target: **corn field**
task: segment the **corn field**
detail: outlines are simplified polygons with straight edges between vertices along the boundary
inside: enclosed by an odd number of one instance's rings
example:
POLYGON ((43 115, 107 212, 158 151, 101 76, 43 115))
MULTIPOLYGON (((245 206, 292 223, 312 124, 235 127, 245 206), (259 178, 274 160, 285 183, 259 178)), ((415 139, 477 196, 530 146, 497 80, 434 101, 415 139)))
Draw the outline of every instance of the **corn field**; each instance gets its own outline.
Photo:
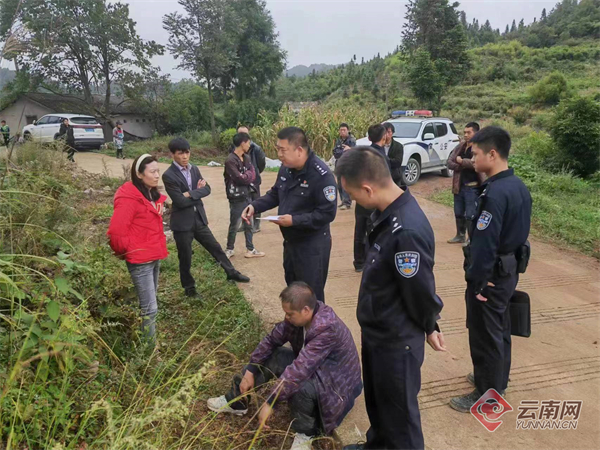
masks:
POLYGON ((338 135, 338 130, 340 123, 347 123, 352 133, 357 139, 365 136, 369 125, 382 122, 386 117, 386 113, 373 106, 360 107, 349 105, 319 105, 306 108, 298 112, 294 112, 287 106, 281 109, 274 120, 265 115, 259 115, 258 125, 252 129, 252 137, 265 151, 268 157, 275 159, 277 158, 276 144, 278 131, 289 126, 296 126, 302 128, 306 133, 311 147, 317 155, 327 160, 332 156, 332 150, 338 135))

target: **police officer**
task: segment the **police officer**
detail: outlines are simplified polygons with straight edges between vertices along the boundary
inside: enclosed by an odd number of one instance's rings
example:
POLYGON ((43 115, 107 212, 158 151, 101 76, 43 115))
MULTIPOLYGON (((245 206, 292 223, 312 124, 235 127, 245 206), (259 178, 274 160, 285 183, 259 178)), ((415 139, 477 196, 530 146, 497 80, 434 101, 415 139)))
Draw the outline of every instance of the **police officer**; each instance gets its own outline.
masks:
POLYGON ((445 351, 444 339, 436 323, 443 305, 436 293, 433 270, 435 241, 433 231, 428 220, 409 190, 404 191, 394 183, 383 154, 370 147, 357 147, 346 152, 339 160, 336 173, 353 200, 367 209, 374 209, 372 230, 368 236, 369 246, 358 298, 357 317, 361 327, 363 375, 367 412, 371 423, 365 446, 355 445, 346 448, 385 449, 424 449, 424 444, 417 398, 421 383, 420 369, 423 362, 425 340, 437 351, 445 351))
POLYGON ((524 184, 507 165, 511 142, 509 134, 501 128, 491 126, 482 129, 471 138, 474 168, 479 173, 484 173, 489 178, 481 185, 478 201, 477 220, 472 224, 470 232, 471 242, 465 249, 467 320, 471 356, 475 372, 467 378, 475 384, 475 391, 465 396, 453 398, 449 404, 452 408, 462 412, 469 412, 471 407, 485 393, 492 388, 502 395, 507 386, 511 362, 511 346, 509 302, 514 293, 518 280, 517 266, 529 234, 532 203, 530 193, 524 184))
POLYGON ((273 222, 280 226, 284 241, 284 249, 283 262, 286 282, 288 285, 295 281, 304 281, 314 290, 318 300, 325 301, 324 292, 328 271, 331 247, 330 223, 334 220, 336 213, 336 200, 337 196, 335 179, 325 163, 314 154, 309 147, 304 131, 296 127, 286 127, 278 133, 277 149, 279 158, 282 164, 275 183, 267 194, 254 201, 244 211, 241 217, 248 222, 254 214, 263 212, 278 206, 279 220, 273 222))

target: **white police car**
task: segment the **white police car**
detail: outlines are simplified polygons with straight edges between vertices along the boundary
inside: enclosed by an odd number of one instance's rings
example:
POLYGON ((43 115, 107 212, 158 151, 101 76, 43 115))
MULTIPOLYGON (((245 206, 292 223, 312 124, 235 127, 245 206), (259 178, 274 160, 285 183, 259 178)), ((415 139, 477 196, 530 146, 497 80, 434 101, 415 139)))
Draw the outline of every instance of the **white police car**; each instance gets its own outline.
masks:
MULTIPOLYGON (((417 110, 415 111, 393 111, 391 119, 385 121, 395 125, 394 139, 402 144, 404 148, 404 155, 402 164, 405 168, 404 177, 406 184, 410 186, 416 183, 422 173, 441 171, 443 176, 449 177, 453 176, 453 171, 446 168, 446 163, 452 151, 460 140, 456 128, 452 121, 446 118, 438 118, 432 117, 432 111, 417 110)), ((357 140, 357 145, 371 145, 368 137, 357 140)))

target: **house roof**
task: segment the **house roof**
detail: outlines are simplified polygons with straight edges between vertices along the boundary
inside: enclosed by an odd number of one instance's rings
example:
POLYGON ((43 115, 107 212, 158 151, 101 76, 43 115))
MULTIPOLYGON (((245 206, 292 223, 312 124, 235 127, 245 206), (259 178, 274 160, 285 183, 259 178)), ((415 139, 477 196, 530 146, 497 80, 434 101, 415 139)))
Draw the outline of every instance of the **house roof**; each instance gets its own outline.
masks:
MULTIPOLYGON (((103 109, 104 96, 100 95, 93 95, 93 106, 86 102, 82 96, 72 95, 67 94, 63 95, 48 93, 31 92, 24 94, 24 97, 41 105, 49 109, 53 112, 69 113, 91 115, 96 116, 95 109, 103 109)), ((137 112, 131 101, 118 97, 111 97, 111 115, 132 114, 137 112)))

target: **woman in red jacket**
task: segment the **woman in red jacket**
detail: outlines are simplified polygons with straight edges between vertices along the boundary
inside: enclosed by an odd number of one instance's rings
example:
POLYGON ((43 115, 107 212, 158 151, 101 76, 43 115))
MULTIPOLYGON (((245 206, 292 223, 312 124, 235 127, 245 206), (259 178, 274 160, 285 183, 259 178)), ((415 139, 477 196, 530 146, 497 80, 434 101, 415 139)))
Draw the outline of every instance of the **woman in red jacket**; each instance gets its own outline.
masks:
POLYGON ((145 337, 151 344, 155 342, 157 305, 157 292, 160 260, 168 256, 165 235, 163 229, 162 215, 166 196, 159 193, 158 186, 160 176, 157 159, 148 154, 143 154, 133 162, 131 172, 131 181, 124 184, 117 190, 114 200, 114 211, 107 234, 110 240, 110 246, 118 257, 125 260, 139 299, 142 319, 142 331, 145 337))

